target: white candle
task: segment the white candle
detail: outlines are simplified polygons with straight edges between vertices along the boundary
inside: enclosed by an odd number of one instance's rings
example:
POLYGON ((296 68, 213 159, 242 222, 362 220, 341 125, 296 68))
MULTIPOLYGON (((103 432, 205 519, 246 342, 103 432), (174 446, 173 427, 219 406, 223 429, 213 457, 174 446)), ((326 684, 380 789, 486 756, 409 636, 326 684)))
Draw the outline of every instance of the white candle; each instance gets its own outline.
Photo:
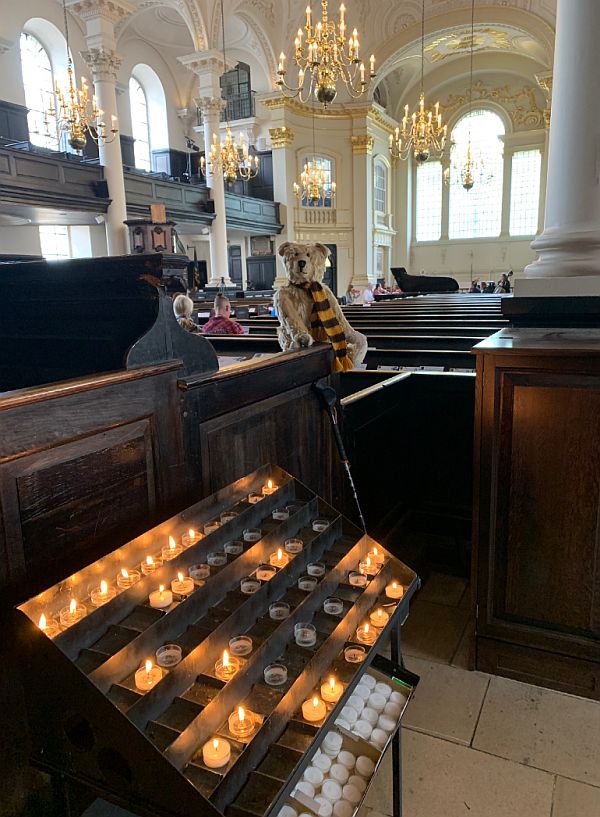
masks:
POLYGON ((385 593, 388 598, 395 599, 401 599, 404 594, 404 590, 403 585, 396 581, 392 581, 391 583, 387 585, 385 589, 385 593))
MULTIPOLYGON (((382 713, 386 703, 386 699, 379 693, 373 692, 369 699, 368 708, 375 710, 375 712, 379 714, 382 713)), ((363 714, 364 717, 364 711, 363 714)))
POLYGON ((386 626, 389 620, 389 616, 387 612, 380 608, 376 610, 371 612, 369 617, 372 625, 380 629, 386 626))
POLYGON ((203 760, 205 765, 209 768, 221 768, 230 762, 231 752, 230 744, 227 740, 214 738, 203 745, 203 760))
POLYGON ((324 700, 331 703, 336 703, 342 695, 344 689, 342 683, 338 681, 332 676, 327 681, 321 685, 321 695, 324 700))
POLYGON ((171 590, 166 590, 164 585, 160 585, 158 590, 150 593, 149 600, 150 606, 157 609, 161 609, 169 607, 173 601, 173 594, 171 590))
POLYGON ((160 667, 154 666, 150 660, 147 660, 144 666, 137 670, 135 674, 135 682, 136 688, 143 691, 147 691, 155 686, 162 678, 163 673, 160 667))
POLYGON ((100 587, 93 590, 90 596, 92 603, 95 607, 101 606, 115 597, 116 593, 115 589, 109 586, 105 580, 100 581, 100 587))
POLYGON ((302 705, 302 713, 305 720, 309 722, 317 722, 323 720, 326 715, 326 706, 323 700, 316 696, 306 701, 302 705))
POLYGON ((172 580, 171 587, 172 592, 176 594, 185 596, 189 595, 194 591, 195 587, 193 579, 184 576, 183 572, 178 572, 177 579, 172 580))

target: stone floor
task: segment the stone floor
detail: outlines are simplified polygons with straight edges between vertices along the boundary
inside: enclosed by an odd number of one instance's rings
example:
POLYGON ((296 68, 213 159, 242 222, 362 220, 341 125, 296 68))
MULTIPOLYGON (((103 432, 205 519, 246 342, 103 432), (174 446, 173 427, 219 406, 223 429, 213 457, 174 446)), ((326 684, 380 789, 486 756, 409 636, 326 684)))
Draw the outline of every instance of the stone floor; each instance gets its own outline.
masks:
MULTIPOLYGON (((403 649, 407 667, 421 676, 421 681, 403 719, 403 816, 409 817, 600 817, 600 703, 465 669, 472 627, 468 622, 468 588, 465 580, 434 573, 424 585, 403 628, 403 649)), ((391 752, 388 753, 360 817, 391 815, 391 752)))

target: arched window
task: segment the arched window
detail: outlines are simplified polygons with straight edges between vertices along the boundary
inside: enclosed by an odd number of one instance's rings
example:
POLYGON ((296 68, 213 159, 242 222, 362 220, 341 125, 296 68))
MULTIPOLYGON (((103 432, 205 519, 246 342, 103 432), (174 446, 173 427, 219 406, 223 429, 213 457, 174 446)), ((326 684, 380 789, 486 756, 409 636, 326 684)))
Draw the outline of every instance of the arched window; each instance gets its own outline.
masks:
POLYGON ((503 143, 500 137, 505 133, 504 124, 498 115, 488 110, 475 110, 461 118, 453 129, 451 137, 450 199, 449 210, 449 239, 461 239, 499 236, 501 231, 503 180, 503 143), (467 192, 460 183, 460 172, 466 158, 469 141, 469 133, 473 160, 482 160, 486 179, 480 181, 476 172, 474 188, 467 192))
POLYGON ((381 159, 375 160, 374 171, 374 204, 376 213, 386 214, 389 212, 388 201, 388 167, 381 159))
POLYGON ((132 134, 134 138, 134 146, 135 166, 146 171, 151 171, 151 147, 147 97, 143 87, 137 79, 132 76, 129 82, 129 92, 132 127, 132 134))
POLYGON ((324 181, 324 187, 330 197, 316 201, 309 200, 305 196, 302 200, 302 207, 319 207, 332 208, 332 202, 331 196, 332 188, 332 183, 335 182, 334 171, 334 160, 323 156, 314 156, 305 156, 302 161, 302 170, 307 165, 311 167, 314 159, 318 171, 322 174, 324 181))
POLYGON ((416 166, 416 241, 437 241, 441 238, 442 218, 442 192, 443 178, 441 161, 430 161, 416 166))
POLYGON ((56 109, 56 104, 54 90, 54 80, 52 66, 48 53, 39 40, 29 33, 23 32, 20 37, 20 51, 21 65, 26 106, 29 110, 28 115, 28 122, 30 141, 34 144, 56 150, 59 146, 58 132, 56 116, 52 116, 48 114, 49 109, 56 109))

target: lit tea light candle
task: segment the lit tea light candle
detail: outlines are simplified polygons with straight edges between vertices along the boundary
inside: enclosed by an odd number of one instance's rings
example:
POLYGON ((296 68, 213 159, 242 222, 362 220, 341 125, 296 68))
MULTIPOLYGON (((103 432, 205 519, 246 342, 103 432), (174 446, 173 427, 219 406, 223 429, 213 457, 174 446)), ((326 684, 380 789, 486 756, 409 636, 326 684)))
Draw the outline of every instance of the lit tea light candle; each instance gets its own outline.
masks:
POLYGON ((371 612, 369 617, 371 623, 374 627, 381 628, 385 627, 389 620, 389 614, 379 607, 377 610, 371 612))
POLYGON ((162 559, 154 559, 152 556, 148 555, 145 560, 141 565, 141 571, 143 575, 150 575, 155 572, 158 568, 162 566, 162 559))
POLYGON ((169 607, 173 601, 173 594, 171 590, 165 590, 165 585, 160 585, 159 589, 150 593, 149 600, 150 606, 157 609, 161 609, 169 607))
POLYGON ((116 582, 118 587, 121 589, 128 589, 140 580, 141 576, 140 571, 132 569, 122 568, 117 576, 116 582))
POLYGON ((260 565, 256 571, 256 578, 262 581, 270 581, 276 574, 276 568, 271 565, 260 565))
POLYGON ((328 681, 321 685, 321 695, 325 702, 336 703, 342 695, 344 689, 342 683, 336 680, 334 676, 331 676, 328 681))
POLYGON ((69 627, 78 622, 83 618, 84 618, 87 612, 87 608, 83 604, 79 603, 73 598, 72 598, 68 607, 62 609, 59 614, 60 624, 65 627, 69 627))
POLYGON ((365 573, 353 571, 354 572, 350 572, 348 579, 350 585, 360 587, 366 586, 368 579, 365 573))
POLYGON ((316 696, 302 703, 302 714, 305 720, 309 722, 317 722, 323 720, 326 715, 326 706, 323 700, 316 696))
POLYGON ((91 601, 94 606, 97 607, 101 606, 114 598, 116 594, 116 590, 108 585, 106 581, 103 579, 100 583, 100 587, 93 590, 90 595, 91 601))
POLYGON ((359 572, 366 576, 375 574, 376 570, 375 566, 370 556, 368 555, 365 560, 359 562, 359 572))
POLYGON ((282 568, 286 566, 289 562, 289 558, 287 554, 286 555, 280 547, 276 552, 271 554, 269 560, 271 565, 278 568, 282 568))
POLYGON ((137 670, 135 674, 135 684, 136 688, 144 692, 149 690, 152 688, 162 679, 163 675, 161 668, 153 665, 152 661, 147 660, 144 666, 137 670))
POLYGON ((185 577, 182 572, 178 572, 177 579, 172 580, 171 585, 171 589, 173 593, 183 596, 189 596, 195 589, 195 585, 192 578, 185 577))
POLYGON ((185 549, 195 544, 203 538, 201 533, 190 528, 187 533, 182 535, 182 544, 185 549))
POLYGON ((162 552, 161 553, 163 560, 168 561, 173 559, 177 556, 182 552, 182 546, 177 544, 172 536, 169 536, 168 545, 162 548, 162 552))
POLYGON ((218 679, 227 682, 233 678, 240 669, 240 660, 234 656, 230 656, 227 650, 224 650, 222 658, 218 659, 215 665, 215 674, 218 679))
POLYGON ((375 566, 379 568, 383 565, 384 561, 384 556, 380 549, 376 545, 369 554, 370 557, 375 566))
POLYGON ((273 494, 277 490, 277 486, 270 478, 266 484, 262 486, 262 494, 265 496, 269 496, 273 494))
POLYGON ((60 631, 59 625, 56 620, 52 618, 48 618, 42 613, 39 620, 38 625, 39 629, 49 638, 54 638, 60 631))
POLYGON ((369 623, 365 623, 357 628, 356 635, 357 640, 361 643, 364 643, 370 645, 374 644, 377 637, 376 629, 370 626, 369 623))
POLYGON ((228 740, 215 738, 204 744, 202 752, 204 764, 209 768, 219 769, 225 766, 230 762, 231 756, 231 748, 228 740))
POLYGON ((229 730, 234 737, 241 738, 248 738, 254 731, 255 726, 253 713, 248 710, 245 710, 243 706, 239 706, 238 709, 229 716, 228 721, 229 730))
POLYGON ((385 593, 388 598, 395 599, 401 599, 404 594, 404 586, 396 581, 392 581, 385 589, 385 593))

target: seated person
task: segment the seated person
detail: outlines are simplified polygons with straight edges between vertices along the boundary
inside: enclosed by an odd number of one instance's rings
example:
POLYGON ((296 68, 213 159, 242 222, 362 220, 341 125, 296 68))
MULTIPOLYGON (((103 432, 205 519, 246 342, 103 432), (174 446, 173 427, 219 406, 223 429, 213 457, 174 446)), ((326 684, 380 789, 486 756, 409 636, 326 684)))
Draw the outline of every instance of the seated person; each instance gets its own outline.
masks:
POLYGON ((367 284, 360 297, 363 305, 368 306, 374 301, 373 287, 371 283, 367 284))
POLYGON ((360 291, 354 288, 350 282, 346 291, 345 296, 345 304, 349 305, 353 304, 360 296, 360 291))
POLYGON ((199 326, 192 320, 193 304, 193 300, 186 295, 180 294, 175 297, 173 304, 173 308, 175 316, 180 326, 187 331, 194 333, 198 333, 201 331, 199 326))
POLYGON ((387 294, 387 291, 380 282, 378 282, 373 292, 375 296, 376 295, 380 295, 387 294))
POLYGON ((214 303, 214 314, 200 330, 203 334, 245 334, 242 326, 230 318, 231 308, 231 304, 229 300, 225 295, 217 294, 214 303))

